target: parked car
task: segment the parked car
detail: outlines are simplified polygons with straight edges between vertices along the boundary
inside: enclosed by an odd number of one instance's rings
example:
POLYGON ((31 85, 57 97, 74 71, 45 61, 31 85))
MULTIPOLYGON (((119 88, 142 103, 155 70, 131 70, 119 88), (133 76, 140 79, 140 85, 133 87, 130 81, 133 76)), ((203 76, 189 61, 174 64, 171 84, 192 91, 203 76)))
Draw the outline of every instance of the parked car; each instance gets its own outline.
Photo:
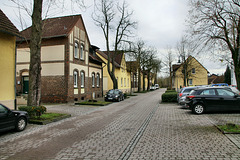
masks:
POLYGON ((26 128, 29 118, 28 113, 24 111, 21 111, 11 110, 5 106, 1 104, 0 105, 0 132, 12 129, 16 129, 18 131, 22 131, 26 128))
POLYGON ((105 96, 105 101, 119 101, 117 102, 124 100, 124 95, 122 91, 118 89, 112 89, 108 91, 105 96))
POLYGON ((196 87, 185 87, 181 89, 178 94, 177 97, 178 104, 184 106, 185 105, 185 101, 186 97, 192 90, 198 88, 196 87))
POLYGON ((193 113, 197 114, 201 114, 205 112, 214 111, 240 111, 240 95, 235 93, 227 88, 225 87, 208 87, 210 88, 205 88, 197 89, 193 90, 186 98, 186 105, 193 113))
POLYGON ((153 86, 150 86, 150 90, 156 90, 156 89, 155 85, 151 85, 153 86))
POLYGON ((159 84, 155 84, 155 88, 158 89, 159 89, 159 84))

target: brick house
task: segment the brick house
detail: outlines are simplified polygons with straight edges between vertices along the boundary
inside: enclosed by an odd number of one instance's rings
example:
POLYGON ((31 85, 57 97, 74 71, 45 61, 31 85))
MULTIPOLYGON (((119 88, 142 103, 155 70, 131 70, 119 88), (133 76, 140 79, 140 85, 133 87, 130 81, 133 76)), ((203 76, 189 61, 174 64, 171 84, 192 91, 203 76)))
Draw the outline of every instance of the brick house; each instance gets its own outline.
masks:
MULTIPOLYGON (((102 97, 102 61, 95 53, 96 48, 92 47, 81 15, 72 15, 63 17, 51 18, 43 20, 43 30, 41 52, 41 63, 42 69, 41 73, 42 77, 42 96, 41 101, 43 102, 62 103, 78 101, 101 97, 102 97)), ((30 60, 30 53, 29 44, 31 29, 30 27, 21 32, 21 33, 25 39, 24 41, 18 41, 17 56, 17 94, 28 94, 28 72, 30 60)))

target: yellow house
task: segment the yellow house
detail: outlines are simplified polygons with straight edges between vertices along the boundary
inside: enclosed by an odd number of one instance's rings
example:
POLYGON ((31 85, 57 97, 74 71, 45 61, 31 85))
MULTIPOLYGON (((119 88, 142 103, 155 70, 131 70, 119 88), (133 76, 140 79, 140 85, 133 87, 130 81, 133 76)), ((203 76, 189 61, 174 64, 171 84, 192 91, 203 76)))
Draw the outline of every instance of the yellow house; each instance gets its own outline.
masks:
POLYGON ((0 61, 0 76, 1 74, 0 83, 0 103, 1 103, 7 106, 12 109, 16 108, 15 107, 15 63, 16 40, 16 36, 20 35, 18 30, 1 10, 0 11, 0 61))
MULTIPOLYGON (((115 65, 115 75, 118 81, 118 89, 122 90, 124 93, 129 92, 130 92, 131 84, 131 76, 130 72, 127 71, 127 64, 126 66, 125 56, 123 52, 119 52, 116 57, 114 65, 115 65)), ((108 57, 106 53, 99 50, 95 53, 106 63, 102 65, 103 69, 103 93, 105 94, 108 90, 113 89, 113 83, 109 74, 108 73, 107 67, 108 57)), ((112 62, 110 65, 111 69, 112 67, 112 62)))
POLYGON ((184 83, 184 77, 186 78, 186 86, 190 86, 207 85, 208 83, 208 72, 206 68, 198 61, 195 58, 191 56, 189 56, 186 61, 187 62, 177 65, 173 65, 173 87, 177 90, 185 86, 184 83), (186 71, 185 73, 184 71, 184 65, 186 69, 186 71), (185 74, 185 76, 184 76, 184 72, 185 74))

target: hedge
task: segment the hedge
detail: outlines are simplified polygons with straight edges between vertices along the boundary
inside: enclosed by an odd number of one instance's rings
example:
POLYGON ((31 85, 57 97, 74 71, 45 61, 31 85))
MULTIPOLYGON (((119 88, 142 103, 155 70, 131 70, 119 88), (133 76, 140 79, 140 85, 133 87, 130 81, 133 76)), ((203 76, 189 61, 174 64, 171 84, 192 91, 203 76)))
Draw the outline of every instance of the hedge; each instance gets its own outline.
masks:
POLYGON ((177 102, 177 92, 167 92, 163 94, 162 95, 162 102, 177 102))
POLYGON ((166 90, 165 94, 166 93, 173 92, 177 92, 174 90, 166 90))
POLYGON ((42 106, 22 106, 18 107, 18 110, 23 111, 29 112, 28 113, 31 118, 32 117, 37 116, 39 117, 47 111, 46 107, 42 106))

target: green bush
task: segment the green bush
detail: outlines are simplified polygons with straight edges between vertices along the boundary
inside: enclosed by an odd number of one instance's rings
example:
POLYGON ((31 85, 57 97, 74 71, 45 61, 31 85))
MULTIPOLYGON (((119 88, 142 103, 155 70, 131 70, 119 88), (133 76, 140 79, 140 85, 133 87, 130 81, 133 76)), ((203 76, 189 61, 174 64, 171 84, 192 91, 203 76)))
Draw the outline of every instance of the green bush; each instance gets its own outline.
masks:
POLYGON ((165 94, 166 93, 173 92, 177 92, 174 90, 166 90, 165 94))
POLYGON ((175 88, 172 88, 172 89, 169 87, 168 86, 167 90, 175 90, 175 88))
POLYGON ((21 106, 17 108, 21 111, 24 111, 28 112, 29 116, 31 117, 38 116, 39 117, 47 111, 46 107, 42 106, 21 106))
POLYGON ((177 92, 168 92, 163 94, 162 95, 162 102, 177 102, 177 92))

